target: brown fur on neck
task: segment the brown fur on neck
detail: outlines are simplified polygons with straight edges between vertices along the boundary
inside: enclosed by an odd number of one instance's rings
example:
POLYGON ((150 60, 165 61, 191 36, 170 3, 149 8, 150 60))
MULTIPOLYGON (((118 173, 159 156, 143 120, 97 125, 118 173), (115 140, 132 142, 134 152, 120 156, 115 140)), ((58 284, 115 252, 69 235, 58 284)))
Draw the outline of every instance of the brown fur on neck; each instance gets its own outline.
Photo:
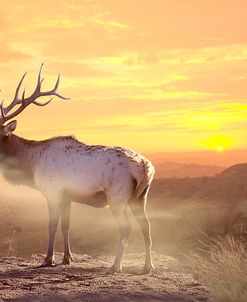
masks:
POLYGON ((30 156, 30 149, 27 148, 27 145, 33 145, 31 141, 26 140, 13 134, 8 135, 10 136, 4 136, 0 138, 0 167, 2 171, 4 177, 10 182, 16 184, 23 184, 28 185, 33 187, 33 162, 31 162, 35 159, 30 156))

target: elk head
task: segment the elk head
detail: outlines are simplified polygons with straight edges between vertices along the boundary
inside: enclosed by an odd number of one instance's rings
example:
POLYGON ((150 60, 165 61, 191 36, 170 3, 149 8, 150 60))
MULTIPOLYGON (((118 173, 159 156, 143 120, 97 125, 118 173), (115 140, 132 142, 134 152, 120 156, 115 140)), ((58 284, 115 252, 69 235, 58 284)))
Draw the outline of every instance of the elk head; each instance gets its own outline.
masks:
POLYGON ((12 119, 22 112, 28 105, 33 104, 39 106, 45 106, 51 102, 52 98, 44 103, 41 103, 36 100, 40 97, 47 96, 56 96, 62 99, 69 99, 57 93, 58 88, 60 79, 60 75, 59 74, 55 85, 53 89, 45 92, 41 92, 41 85, 44 79, 45 78, 41 78, 41 74, 43 65, 42 63, 39 71, 37 84, 35 89, 33 93, 29 97, 25 97, 25 90, 23 91, 21 99, 19 97, 19 93, 21 85, 26 75, 26 73, 23 75, 16 89, 15 95, 13 101, 6 107, 3 106, 3 101, 0 105, 0 110, 1 114, 0 119, 0 138, 1 140, 6 137, 10 135, 15 129, 18 121, 14 120, 10 121, 8 124, 4 124, 8 121, 12 119), (13 111, 14 107, 16 109, 13 111))

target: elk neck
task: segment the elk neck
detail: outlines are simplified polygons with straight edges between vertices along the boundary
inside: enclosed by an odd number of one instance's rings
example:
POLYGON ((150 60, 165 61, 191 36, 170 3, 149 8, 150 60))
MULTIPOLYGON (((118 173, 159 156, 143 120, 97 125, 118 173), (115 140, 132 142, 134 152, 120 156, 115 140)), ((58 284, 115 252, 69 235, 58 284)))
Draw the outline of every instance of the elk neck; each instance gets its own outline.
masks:
POLYGON ((8 158, 13 159, 19 169, 24 170, 29 173, 33 174, 34 169, 37 161, 41 153, 39 150, 38 141, 34 141, 28 140, 13 134, 12 134, 7 137, 2 138, 0 154, 5 158, 8 158))

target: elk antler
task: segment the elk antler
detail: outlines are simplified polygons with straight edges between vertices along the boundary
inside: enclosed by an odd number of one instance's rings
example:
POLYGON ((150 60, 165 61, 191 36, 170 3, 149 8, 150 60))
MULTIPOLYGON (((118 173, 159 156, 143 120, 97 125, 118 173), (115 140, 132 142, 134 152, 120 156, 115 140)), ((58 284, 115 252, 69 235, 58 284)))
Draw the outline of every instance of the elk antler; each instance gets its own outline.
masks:
POLYGON ((44 63, 42 63, 39 71, 37 85, 34 91, 30 96, 25 98, 25 90, 23 91, 22 96, 23 97, 19 98, 19 91, 22 83, 26 75, 26 73, 23 75, 16 89, 15 95, 13 100, 5 109, 3 106, 3 101, 0 105, 1 115, 0 120, 0 124, 2 125, 7 121, 13 118, 23 111, 26 107, 32 103, 38 106, 44 106, 51 102, 52 98, 46 102, 44 103, 40 103, 35 100, 38 98, 44 96, 56 96, 60 98, 65 100, 70 99, 61 95, 56 92, 59 85, 60 78, 59 74, 55 85, 53 89, 49 91, 43 92, 41 92, 41 85, 44 79, 43 77, 41 80, 41 75, 43 64, 44 63), (8 115, 9 111, 11 111, 16 105, 20 105, 15 111, 8 115))

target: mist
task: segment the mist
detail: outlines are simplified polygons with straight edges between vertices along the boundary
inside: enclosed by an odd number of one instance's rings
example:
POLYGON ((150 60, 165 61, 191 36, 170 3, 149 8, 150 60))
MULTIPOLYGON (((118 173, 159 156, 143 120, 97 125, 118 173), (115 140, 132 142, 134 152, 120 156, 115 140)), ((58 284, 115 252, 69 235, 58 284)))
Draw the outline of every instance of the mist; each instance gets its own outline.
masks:
MULTIPOLYGON (((148 198, 147 207, 148 216, 151 222, 153 243, 153 251, 159 253, 177 257, 199 247, 199 241, 204 235, 213 236, 224 235, 229 232, 239 234, 244 225, 241 219, 246 211, 245 203, 241 202, 236 205, 233 213, 231 205, 210 200, 205 200, 195 197, 192 193, 197 190, 198 183, 192 184, 192 179, 187 179, 191 188, 191 196, 184 197, 182 193, 187 187, 183 180, 183 191, 181 187, 181 180, 172 179, 176 190, 170 188, 171 184, 167 185, 168 180, 159 180, 155 181, 148 198)), ((22 185, 11 185, 1 177, 0 181, 2 189, 0 204, 0 235, 2 239, 0 243, 0 256, 29 256, 36 253, 41 254, 46 254, 48 238, 48 211, 45 198, 38 191, 22 185)), ((99 255, 115 255, 118 239, 118 229, 109 207, 101 208, 95 208, 87 205, 72 203, 70 234, 70 239, 72 252, 80 254, 99 255)), ((138 224, 129 209, 129 215, 132 228, 126 252, 144 252, 144 246, 143 237, 138 224)), ((59 226, 56 238, 56 251, 63 252, 63 239, 59 226)))

